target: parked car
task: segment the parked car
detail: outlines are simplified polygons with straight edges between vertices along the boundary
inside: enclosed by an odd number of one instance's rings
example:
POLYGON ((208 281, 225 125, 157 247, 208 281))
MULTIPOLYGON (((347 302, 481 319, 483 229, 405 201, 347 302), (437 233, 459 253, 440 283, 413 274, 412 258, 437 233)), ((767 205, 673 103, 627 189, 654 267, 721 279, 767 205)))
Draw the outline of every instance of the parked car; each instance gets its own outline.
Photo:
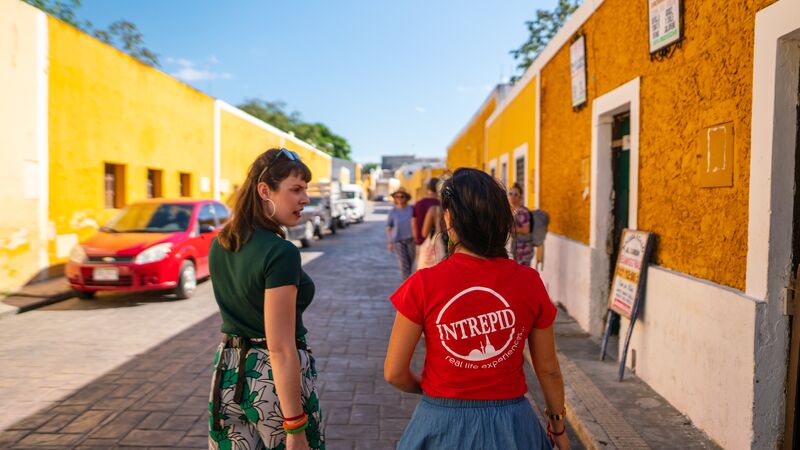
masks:
POLYGON ((331 218, 328 223, 328 227, 332 234, 336 233, 337 228, 343 228, 348 225, 347 214, 347 206, 341 199, 341 188, 338 181, 329 182, 311 183, 308 187, 308 193, 311 198, 317 197, 322 198, 329 208, 331 218))
POLYGON ((328 198, 317 196, 309 196, 309 203, 305 208, 314 214, 318 219, 315 220, 315 227, 314 234, 320 239, 324 239, 324 230, 330 230, 331 234, 335 234, 336 230, 336 224, 332 214, 332 210, 328 198))
POLYGON ((366 212, 366 207, 365 196, 362 186, 355 184, 348 184, 341 187, 341 195, 342 201, 348 206, 347 215, 347 219, 351 222, 363 223, 366 212))
POLYGON ((320 221, 319 217, 314 209, 310 210, 306 205, 301 214, 301 219, 297 225, 290 227, 286 227, 287 235, 287 239, 294 240, 299 240, 303 248, 307 248, 310 247, 315 235, 315 231, 320 221))
POLYGON ((229 209, 221 203, 208 200, 170 200, 158 199, 134 203, 124 208, 91 238, 72 249, 65 269, 68 282, 80 298, 90 299, 99 291, 139 291, 172 290, 178 298, 188 298, 194 293, 198 280, 209 275, 208 256, 210 245, 220 228, 229 218, 229 209))

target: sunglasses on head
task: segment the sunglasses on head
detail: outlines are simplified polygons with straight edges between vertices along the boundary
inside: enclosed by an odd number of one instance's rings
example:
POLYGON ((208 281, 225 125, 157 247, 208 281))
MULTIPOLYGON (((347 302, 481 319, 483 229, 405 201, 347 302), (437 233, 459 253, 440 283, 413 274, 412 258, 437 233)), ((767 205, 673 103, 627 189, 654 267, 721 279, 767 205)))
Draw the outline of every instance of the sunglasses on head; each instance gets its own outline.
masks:
POLYGON ((257 179, 260 183, 260 181, 264 175, 279 157, 284 156, 291 161, 300 161, 301 159, 299 155, 296 152, 288 150, 285 148, 281 148, 278 152, 260 173, 257 179))

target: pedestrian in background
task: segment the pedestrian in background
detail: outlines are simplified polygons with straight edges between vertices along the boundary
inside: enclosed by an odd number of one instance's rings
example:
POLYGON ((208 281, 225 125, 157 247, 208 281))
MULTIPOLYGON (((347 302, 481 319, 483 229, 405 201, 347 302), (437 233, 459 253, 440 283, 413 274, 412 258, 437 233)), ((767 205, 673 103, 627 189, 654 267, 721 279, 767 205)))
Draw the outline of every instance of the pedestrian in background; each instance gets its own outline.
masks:
POLYGON ((433 266, 440 262, 446 255, 446 247, 441 225, 442 215, 442 210, 440 205, 432 205, 427 210, 421 231, 425 237, 421 245, 418 246, 417 266, 417 270, 433 266))
POLYGON ((222 320, 223 341, 217 349, 211 393, 209 449, 252 448, 325 449, 318 398, 315 386, 316 374, 315 364, 306 343, 307 330, 303 322, 303 313, 313 300, 315 285, 302 268, 300 252, 291 241, 286 240, 283 228, 297 225, 300 221, 302 208, 310 202, 306 190, 312 174, 296 153, 283 149, 270 149, 259 156, 252 165, 236 199, 231 221, 226 224, 211 245, 209 262, 214 294, 222 320))
POLYGON ((398 445, 398 449, 471 449, 496 450, 549 449, 552 441, 560 450, 569 448, 564 421, 564 385, 556 355, 553 322, 557 313, 537 272, 510 259, 504 245, 515 221, 505 191, 490 175, 478 170, 461 168, 442 186, 442 208, 450 244, 449 257, 434 267, 416 271, 390 298, 397 310, 384 367, 385 380, 400 390, 412 393, 422 393, 422 397, 398 445), (524 370, 524 349, 527 342, 531 350, 532 361, 547 407, 547 435, 525 396, 528 390, 524 370), (416 345, 424 331, 425 361, 421 378, 411 371, 410 364, 416 345))
POLYGON ((430 236, 430 233, 426 233, 422 230, 429 211, 432 207, 437 207, 441 205, 437 190, 440 180, 436 176, 428 180, 426 197, 417 201, 414 205, 414 210, 412 222, 412 229, 417 247, 417 270, 428 267, 436 263, 430 258, 433 252, 431 248, 423 249, 421 247, 430 236), (422 258, 424 254, 425 258, 422 258))
POLYGON ((522 187, 519 183, 515 183, 508 192, 508 196, 514 216, 514 233, 512 233, 511 251, 514 259, 517 263, 527 266, 531 266, 531 262, 534 254, 533 236, 532 229, 532 217, 530 211, 523 203, 523 191, 522 187))
POLYGON ((412 224, 413 207, 408 204, 412 196, 402 187, 390 195, 394 200, 394 205, 387 218, 387 249, 395 254, 403 281, 411 274, 416 252, 416 244, 413 237, 412 224))
POLYGON ((415 202, 412 223, 412 227, 413 235, 417 245, 421 245, 424 241, 426 236, 422 233, 422 227, 428 210, 433 206, 440 206, 440 201, 437 192, 437 188, 440 180, 436 177, 432 177, 427 184, 427 191, 425 197, 415 202))

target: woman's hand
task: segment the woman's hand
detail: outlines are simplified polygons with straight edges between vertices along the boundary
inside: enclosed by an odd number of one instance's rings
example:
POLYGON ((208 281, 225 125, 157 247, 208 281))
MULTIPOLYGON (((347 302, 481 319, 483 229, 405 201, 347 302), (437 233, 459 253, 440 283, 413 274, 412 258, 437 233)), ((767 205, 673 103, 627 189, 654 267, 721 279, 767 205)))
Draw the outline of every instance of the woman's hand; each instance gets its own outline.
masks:
POLYGON ((296 434, 287 434, 286 443, 286 450, 310 450, 309 444, 306 437, 305 433, 298 433, 296 434))
POLYGON ((547 434, 551 444, 553 447, 559 450, 565 450, 569 449, 569 438, 566 432, 566 425, 564 421, 557 421, 554 426, 554 422, 549 422, 547 434), (560 433, 560 435, 556 435, 554 432, 560 433))
POLYGON ((392 242, 388 242, 387 245, 387 249, 389 252, 393 252, 394 247, 392 242))

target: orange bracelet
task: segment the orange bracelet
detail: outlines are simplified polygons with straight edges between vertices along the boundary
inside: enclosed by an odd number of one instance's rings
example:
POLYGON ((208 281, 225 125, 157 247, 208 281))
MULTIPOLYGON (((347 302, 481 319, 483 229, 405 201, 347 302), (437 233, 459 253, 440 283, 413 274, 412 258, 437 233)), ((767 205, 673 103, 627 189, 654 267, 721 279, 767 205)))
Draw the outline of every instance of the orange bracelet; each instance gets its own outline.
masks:
POLYGON ((304 414, 302 418, 297 422, 290 424, 284 420, 283 425, 284 430, 289 431, 298 429, 304 426, 308 421, 308 415, 304 414))

